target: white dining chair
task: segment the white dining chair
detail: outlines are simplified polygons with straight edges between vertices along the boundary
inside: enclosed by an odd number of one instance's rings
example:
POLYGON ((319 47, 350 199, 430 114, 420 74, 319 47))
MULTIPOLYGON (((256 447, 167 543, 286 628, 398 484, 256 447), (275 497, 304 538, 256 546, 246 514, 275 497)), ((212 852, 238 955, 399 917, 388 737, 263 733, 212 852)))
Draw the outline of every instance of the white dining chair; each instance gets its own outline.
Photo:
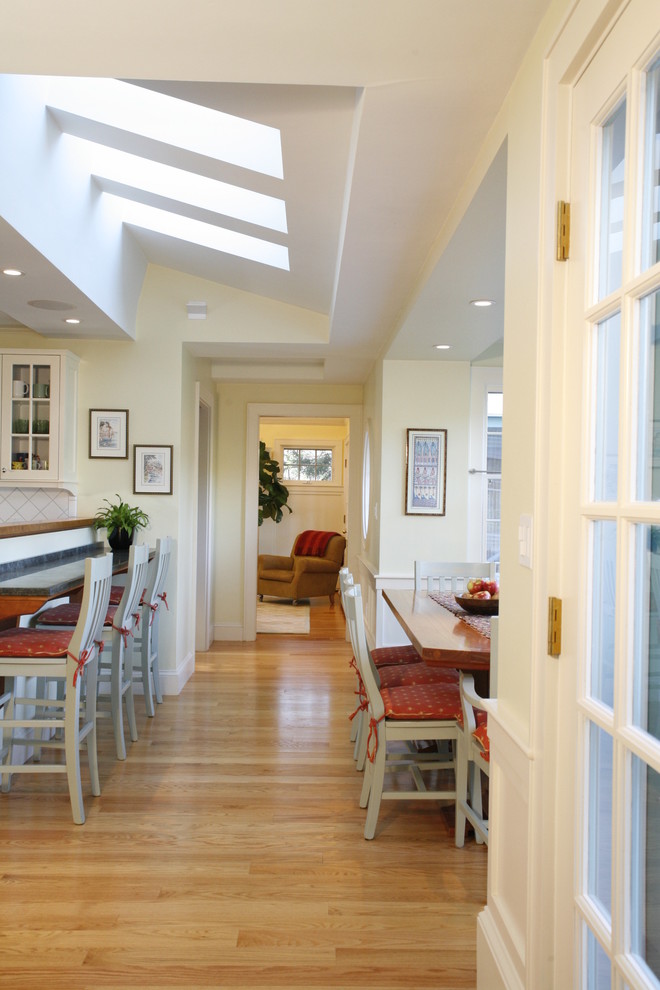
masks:
POLYGON ((488 819, 484 814, 482 792, 482 774, 489 779, 490 759, 490 746, 487 729, 487 718, 484 701, 475 691, 473 675, 461 672, 460 683, 462 723, 458 739, 456 799, 455 841, 456 847, 463 847, 465 839, 466 820, 472 824, 477 842, 488 843, 488 819))
POLYGON ((345 596, 348 622, 357 663, 366 693, 368 720, 367 743, 367 758, 359 807, 367 808, 364 836, 367 840, 374 837, 382 800, 456 800, 455 776, 456 764, 454 748, 458 737, 457 721, 460 717, 460 695, 457 683, 436 683, 378 689, 377 672, 369 655, 364 627, 361 590, 359 584, 346 590, 345 596), (414 743, 429 740, 445 740, 453 744, 448 759, 436 754, 419 753, 412 747, 402 753, 390 752, 390 742, 414 743), (416 790, 384 789, 386 771, 409 771, 416 790), (433 781, 426 781, 422 775, 425 770, 440 772, 433 781), (451 786, 447 786, 446 771, 451 771, 451 786))
POLYGON ((0 676, 4 677, 8 690, 4 696, 3 730, 11 732, 11 739, 3 744, 2 791, 9 792, 12 775, 30 773, 66 773, 74 823, 83 824, 85 819, 80 768, 80 746, 84 743, 87 753, 92 795, 100 795, 96 737, 96 679, 102 626, 107 612, 112 575, 112 554, 86 560, 83 595, 77 622, 73 630, 38 629, 23 627, 0 631, 0 676), (12 762, 15 746, 25 747, 29 732, 41 732, 38 747, 40 756, 43 748, 59 748, 64 750, 64 763, 12 762), (27 694, 26 683, 36 679, 39 684, 54 679, 61 679, 65 685, 62 698, 36 697, 27 694), (80 708, 83 681, 86 687, 84 708, 80 708))
POLYGON ((415 590, 422 590, 455 593, 464 593, 467 589, 467 583, 470 578, 479 578, 494 581, 496 577, 496 564, 485 562, 439 562, 424 560, 415 560, 414 565, 415 590))

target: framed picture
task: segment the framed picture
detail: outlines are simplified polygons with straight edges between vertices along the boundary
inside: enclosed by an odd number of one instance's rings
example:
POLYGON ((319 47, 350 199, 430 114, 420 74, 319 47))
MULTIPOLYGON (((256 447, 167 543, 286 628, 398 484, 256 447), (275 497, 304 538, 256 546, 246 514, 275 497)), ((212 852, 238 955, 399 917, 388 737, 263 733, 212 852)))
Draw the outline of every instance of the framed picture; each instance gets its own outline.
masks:
POLYGON ((90 425, 89 458, 109 458, 128 459, 129 454, 128 439, 128 424, 129 412, 125 409, 116 409, 106 410, 90 409, 90 425))
POLYGON ((447 429, 408 429, 406 449, 406 481, 405 514, 445 515, 447 429))
POLYGON ((167 494, 172 494, 172 467, 173 445, 134 445, 134 493, 167 494))

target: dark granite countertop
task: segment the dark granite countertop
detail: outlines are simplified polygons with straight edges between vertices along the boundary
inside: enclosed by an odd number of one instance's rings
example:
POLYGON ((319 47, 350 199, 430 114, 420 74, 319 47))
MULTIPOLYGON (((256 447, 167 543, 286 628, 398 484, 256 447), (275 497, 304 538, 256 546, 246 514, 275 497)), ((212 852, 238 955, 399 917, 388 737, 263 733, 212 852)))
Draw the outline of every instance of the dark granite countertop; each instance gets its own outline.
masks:
MULTIPOLYGON (((0 565, 0 596, 42 596, 47 598, 66 594, 84 583, 85 558, 92 556, 100 556, 109 551, 102 542, 97 542, 84 547, 0 565)), ((127 550, 113 553, 113 572, 117 573, 126 569, 129 555, 127 550)))

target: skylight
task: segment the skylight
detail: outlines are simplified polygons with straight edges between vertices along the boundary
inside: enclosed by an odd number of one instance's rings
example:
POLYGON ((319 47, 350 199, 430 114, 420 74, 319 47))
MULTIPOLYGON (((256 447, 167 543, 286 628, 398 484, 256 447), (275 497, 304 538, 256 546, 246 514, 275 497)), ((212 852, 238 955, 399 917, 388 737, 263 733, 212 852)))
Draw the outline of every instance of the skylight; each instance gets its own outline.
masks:
POLYGON ((141 86, 110 79, 31 77, 30 86, 41 88, 44 105, 62 132, 58 147, 79 173, 82 168, 105 196, 111 198, 116 216, 124 224, 281 269, 289 271, 288 247, 268 239, 268 231, 287 234, 286 204, 282 198, 251 188, 256 172, 265 177, 259 185, 279 183, 283 176, 281 137, 278 129, 156 92, 141 86), (225 180, 227 174, 232 181, 239 174, 241 185, 225 180), (236 165, 246 172, 237 174, 236 165))

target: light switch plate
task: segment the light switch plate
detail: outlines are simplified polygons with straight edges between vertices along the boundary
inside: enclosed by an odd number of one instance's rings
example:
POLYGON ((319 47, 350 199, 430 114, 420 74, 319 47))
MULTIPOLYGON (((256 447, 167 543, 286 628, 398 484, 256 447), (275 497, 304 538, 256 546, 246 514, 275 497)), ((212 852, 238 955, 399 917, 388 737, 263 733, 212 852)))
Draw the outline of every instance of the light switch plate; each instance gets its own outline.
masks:
POLYGON ((530 568, 532 567, 532 516, 524 514, 520 516, 519 523, 518 537, 519 541, 519 563, 523 566, 530 568))

